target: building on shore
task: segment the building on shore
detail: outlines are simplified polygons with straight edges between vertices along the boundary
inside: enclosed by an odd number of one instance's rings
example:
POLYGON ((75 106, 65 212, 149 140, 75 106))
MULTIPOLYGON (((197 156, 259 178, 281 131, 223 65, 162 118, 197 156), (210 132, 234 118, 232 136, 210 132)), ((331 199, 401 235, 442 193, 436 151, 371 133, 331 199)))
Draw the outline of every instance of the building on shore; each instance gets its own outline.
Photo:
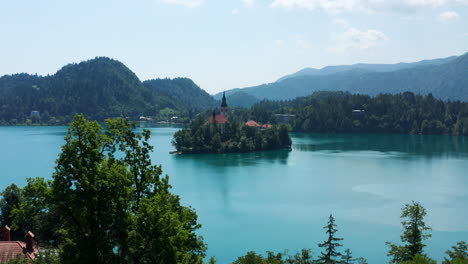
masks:
POLYGON ((296 116, 297 115, 289 114, 274 114, 274 116, 276 119, 278 124, 292 124, 296 116))

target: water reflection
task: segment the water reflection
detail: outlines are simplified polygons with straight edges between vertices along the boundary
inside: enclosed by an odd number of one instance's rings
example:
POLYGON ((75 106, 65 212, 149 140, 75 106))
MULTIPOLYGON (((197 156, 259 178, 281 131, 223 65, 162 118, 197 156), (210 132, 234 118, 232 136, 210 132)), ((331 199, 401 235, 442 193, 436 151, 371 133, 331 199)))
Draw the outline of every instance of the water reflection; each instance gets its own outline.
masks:
POLYGON ((293 150, 303 152, 326 151, 344 152, 353 151, 373 151, 414 155, 428 158, 443 157, 456 157, 464 158, 468 157, 468 138, 464 137, 442 136, 412 135, 386 134, 298 134, 293 134, 293 150))
POLYGON ((195 154, 179 155, 175 155, 175 158, 179 160, 190 160, 198 163, 199 162, 204 163, 209 166, 227 169, 227 168, 232 167, 237 167, 254 166, 260 163, 266 163, 287 165, 288 159, 291 150, 285 150, 265 151, 260 152, 240 153, 214 154, 195 154))

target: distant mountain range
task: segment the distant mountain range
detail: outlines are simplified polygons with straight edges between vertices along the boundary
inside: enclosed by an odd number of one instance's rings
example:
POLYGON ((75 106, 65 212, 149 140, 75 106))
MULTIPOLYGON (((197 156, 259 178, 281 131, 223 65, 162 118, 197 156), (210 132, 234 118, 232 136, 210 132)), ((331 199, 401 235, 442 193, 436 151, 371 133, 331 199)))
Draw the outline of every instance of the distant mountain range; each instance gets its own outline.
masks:
MULTIPOLYGON (((387 93, 395 94, 409 91, 419 94, 427 94, 432 93, 435 97, 446 100, 455 100, 468 101, 468 53, 461 56, 456 56, 440 59, 428 60, 412 63, 384 64, 357 64, 345 66, 330 66, 320 69, 306 68, 295 73, 287 75, 272 83, 239 89, 226 90, 226 95, 229 103, 231 97, 235 98, 234 104, 245 101, 256 102, 266 99, 271 100, 287 100, 309 95, 316 91, 344 91, 372 95, 387 93), (243 94, 248 100, 242 100, 243 94)), ((215 100, 220 98, 220 93, 214 95, 215 100)))
POLYGON ((68 120, 76 113, 83 113, 90 118, 100 120, 110 117, 127 116, 135 118, 141 115, 156 116, 161 109, 167 108, 184 111, 210 108, 217 103, 210 95, 200 88, 191 80, 186 78, 166 79, 158 79, 141 82, 131 70, 119 61, 104 57, 99 57, 94 59, 75 64, 66 65, 53 75, 43 76, 24 74, 7 75, 0 77, 0 121, 9 123, 22 122, 30 116, 31 111, 35 110, 39 111, 44 119, 59 118, 63 121, 68 120))

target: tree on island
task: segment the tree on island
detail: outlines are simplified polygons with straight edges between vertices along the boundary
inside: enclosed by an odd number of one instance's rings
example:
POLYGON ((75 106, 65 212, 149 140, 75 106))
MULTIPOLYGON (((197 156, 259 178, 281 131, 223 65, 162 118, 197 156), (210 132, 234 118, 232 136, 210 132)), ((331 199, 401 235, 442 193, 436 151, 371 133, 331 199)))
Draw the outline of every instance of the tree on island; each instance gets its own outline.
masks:
POLYGON ((391 263, 399 263, 407 261, 412 261, 416 256, 425 257, 423 250, 425 246, 423 241, 431 237, 431 234, 426 233, 432 229, 424 223, 424 218, 427 214, 425 209, 419 202, 412 201, 412 204, 405 204, 402 210, 401 218, 404 219, 402 223, 404 230, 400 240, 406 245, 396 245, 389 242, 385 243, 391 247, 387 255, 392 257, 391 263))
POLYGON ((341 262, 335 258, 340 256, 341 258, 342 254, 336 250, 343 245, 337 242, 343 240, 343 238, 337 238, 335 235, 337 231, 334 217, 330 213, 328 224, 323 227, 328 235, 328 239, 322 243, 318 245, 326 250, 320 253, 322 254, 317 261, 317 263, 324 264, 332 264, 339 263, 341 262))
POLYGON ((285 125, 275 125, 270 128, 264 128, 250 127, 241 122, 235 121, 223 124, 212 123, 214 124, 203 123, 203 118, 199 117, 191 123, 189 127, 181 129, 175 133, 172 142, 177 151, 184 154, 195 153, 218 153, 241 152, 247 152, 278 149, 285 148, 290 148, 292 142, 288 133, 290 129, 285 125))

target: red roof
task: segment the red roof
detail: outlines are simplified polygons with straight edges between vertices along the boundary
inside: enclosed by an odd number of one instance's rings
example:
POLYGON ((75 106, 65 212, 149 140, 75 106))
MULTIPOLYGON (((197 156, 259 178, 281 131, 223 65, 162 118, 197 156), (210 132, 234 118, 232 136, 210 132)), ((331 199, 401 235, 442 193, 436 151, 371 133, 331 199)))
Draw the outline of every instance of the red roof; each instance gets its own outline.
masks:
POLYGON ((26 243, 18 241, 0 241, 0 263, 8 262, 9 261, 17 258, 24 259, 35 259, 35 254, 37 254, 37 249, 34 250, 34 252, 28 252, 26 249, 26 243))
POLYGON ((245 125, 251 127, 261 127, 261 125, 256 122, 252 120, 251 120, 247 122, 246 121, 245 125))
POLYGON ((270 124, 266 124, 262 125, 256 122, 256 121, 251 120, 247 122, 246 121, 245 125, 251 127, 263 128, 268 129, 272 127, 272 125, 270 124))
POLYGON ((224 115, 218 114, 219 115, 215 115, 213 119, 213 116, 210 116, 209 120, 207 122, 211 124, 214 123, 223 124, 228 122, 228 120, 224 115))

